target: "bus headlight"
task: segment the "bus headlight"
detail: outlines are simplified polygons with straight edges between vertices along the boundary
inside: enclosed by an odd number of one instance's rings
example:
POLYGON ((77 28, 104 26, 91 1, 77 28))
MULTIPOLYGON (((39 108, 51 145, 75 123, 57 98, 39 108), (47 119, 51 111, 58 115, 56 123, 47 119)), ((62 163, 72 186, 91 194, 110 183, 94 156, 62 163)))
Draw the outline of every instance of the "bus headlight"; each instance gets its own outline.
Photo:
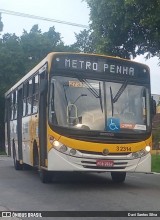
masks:
POLYGON ((70 155, 74 156, 75 154, 76 156, 77 151, 74 149, 70 149, 70 155))
POLYGON ((60 149, 60 152, 64 153, 68 150, 66 146, 65 145, 61 145, 63 146, 60 146, 59 151, 60 149))
POLYGON ((61 145, 61 143, 57 141, 54 141, 53 143, 54 147, 59 148, 61 145))
POLYGON ((63 144, 56 140, 54 140, 52 145, 56 150, 60 152, 71 156, 82 157, 82 154, 77 150, 69 147, 63 144))
POLYGON ((151 147, 150 146, 146 146, 145 150, 148 152, 150 152, 151 151, 151 147))
POLYGON ((146 146, 145 149, 139 150, 141 151, 134 152, 133 151, 132 156, 134 159, 139 158, 140 158, 146 155, 150 152, 151 148, 150 146, 146 146))
POLYGON ((132 157, 136 159, 137 158, 139 158, 139 153, 137 152, 133 152, 132 155, 132 157))
POLYGON ((64 145, 58 141, 56 139, 53 143, 53 145, 55 148, 56 149, 61 152, 64 153, 69 149, 64 145))

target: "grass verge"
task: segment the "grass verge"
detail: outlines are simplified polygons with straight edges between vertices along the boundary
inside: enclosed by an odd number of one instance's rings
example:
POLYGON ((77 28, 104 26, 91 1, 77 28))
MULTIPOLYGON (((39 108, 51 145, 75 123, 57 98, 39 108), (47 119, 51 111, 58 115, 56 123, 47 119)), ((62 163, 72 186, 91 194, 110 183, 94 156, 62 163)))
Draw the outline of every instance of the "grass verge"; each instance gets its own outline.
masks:
POLYGON ((159 172, 160 174, 160 155, 152 155, 152 172, 159 172))

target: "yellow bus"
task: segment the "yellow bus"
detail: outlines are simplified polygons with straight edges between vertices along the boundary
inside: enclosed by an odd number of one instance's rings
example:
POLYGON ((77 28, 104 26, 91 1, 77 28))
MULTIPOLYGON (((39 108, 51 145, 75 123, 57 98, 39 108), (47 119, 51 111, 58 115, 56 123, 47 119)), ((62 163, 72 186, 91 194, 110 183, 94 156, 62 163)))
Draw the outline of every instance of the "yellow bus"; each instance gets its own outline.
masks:
POLYGON ((16 170, 23 169, 25 164, 38 168, 41 181, 45 183, 50 182, 54 173, 63 171, 92 172, 110 172, 113 181, 118 182, 125 182, 126 172, 151 172, 151 155, 150 153, 152 145, 151 130, 151 121, 154 111, 150 88, 150 75, 149 68, 145 65, 116 57, 89 54, 63 53, 56 52, 48 54, 43 60, 12 87, 5 95, 5 104, 6 108, 5 123, 5 145, 7 154, 13 156, 14 166, 16 170))

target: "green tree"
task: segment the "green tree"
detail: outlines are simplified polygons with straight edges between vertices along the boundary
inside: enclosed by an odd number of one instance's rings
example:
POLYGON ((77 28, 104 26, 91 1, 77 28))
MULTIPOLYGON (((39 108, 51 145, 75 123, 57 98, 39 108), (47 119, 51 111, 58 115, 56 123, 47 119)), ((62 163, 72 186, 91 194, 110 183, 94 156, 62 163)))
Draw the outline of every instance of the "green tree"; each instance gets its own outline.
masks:
POLYGON ((1 105, 0 114, 0 147, 4 146, 4 114, 5 110, 4 105, 4 94, 7 89, 16 82, 20 75, 22 76, 23 70, 24 72, 23 57, 23 52, 22 52, 19 38, 14 34, 4 34, 0 40, 0 107, 1 105))
POLYGON ((56 51, 60 48, 62 48, 65 46, 64 45, 61 39, 60 33, 56 32, 54 27, 49 28, 49 31, 44 33, 42 33, 40 29, 39 30, 38 25, 34 25, 30 31, 29 34, 25 29, 20 39, 21 41, 21 45, 24 52, 24 59, 26 60, 25 64, 26 70, 27 71, 32 68, 32 67, 46 56, 49 52, 56 51))
POLYGON ((91 23, 90 27, 92 32, 92 36, 96 43, 96 51, 102 53, 111 55, 115 55, 126 58, 135 57, 136 55, 143 54, 147 52, 147 57, 152 56, 160 56, 160 18, 159 14, 160 10, 160 0, 146 0, 148 1, 140 0, 86 0, 90 9, 90 17, 91 23))
POLYGON ((22 36, 18 37, 14 34, 4 34, 0 39, 0 94, 2 94, 18 80, 24 75, 34 66, 38 63, 49 53, 55 51, 70 51, 74 49, 73 46, 65 46, 61 38, 60 33, 56 32, 54 27, 49 28, 48 32, 42 33, 38 26, 39 25, 34 25, 31 29, 29 33, 24 30, 22 36))
POLYGON ((83 29, 85 30, 82 31, 78 34, 75 33, 76 41, 75 45, 74 43, 73 46, 77 52, 82 52, 87 53, 94 52, 93 44, 93 40, 91 35, 90 30, 83 29))
POLYGON ((24 70, 23 53, 21 46, 19 37, 18 37, 14 34, 4 34, 1 39, 0 44, 0 94, 3 95, 6 90, 14 83, 16 82, 19 77, 22 77, 22 74, 24 70))
MULTIPOLYGON (((14 84, 21 78, 34 66, 44 58, 49 52, 58 51, 69 51, 74 48, 71 46, 65 46, 61 39, 60 33, 56 32, 54 27, 51 27, 48 32, 42 33, 38 26, 39 25, 34 25, 28 34, 28 32, 25 29, 21 37, 18 37, 14 34, 4 34, 0 39, 0 107, 1 105, 0 114, 0 147, 4 145, 4 93, 14 84)), ((0 22, 0 30, 3 28, 0 22)))

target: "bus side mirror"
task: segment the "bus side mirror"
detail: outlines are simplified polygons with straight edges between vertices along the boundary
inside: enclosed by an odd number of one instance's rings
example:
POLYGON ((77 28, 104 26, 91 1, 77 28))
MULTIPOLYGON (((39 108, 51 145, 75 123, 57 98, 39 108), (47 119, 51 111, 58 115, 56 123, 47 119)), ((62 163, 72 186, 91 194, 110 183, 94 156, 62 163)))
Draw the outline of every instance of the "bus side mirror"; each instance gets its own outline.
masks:
POLYGON ((156 116, 156 102, 153 98, 152 96, 151 101, 151 112, 152 118, 155 114, 156 116))

